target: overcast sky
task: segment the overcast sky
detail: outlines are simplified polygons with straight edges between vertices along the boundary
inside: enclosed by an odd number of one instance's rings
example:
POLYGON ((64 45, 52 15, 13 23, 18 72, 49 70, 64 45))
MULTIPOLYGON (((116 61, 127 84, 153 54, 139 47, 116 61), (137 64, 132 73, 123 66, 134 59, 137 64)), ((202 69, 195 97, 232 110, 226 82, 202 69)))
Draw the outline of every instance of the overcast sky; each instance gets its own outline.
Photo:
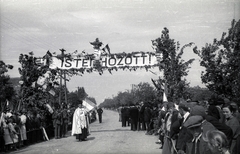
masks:
MULTIPOLYGON (((64 48, 68 54, 76 50, 80 51, 84 50, 88 53, 93 53, 93 48, 89 43, 98 38, 105 44, 109 44, 112 53, 130 52, 137 51, 153 51, 151 41, 161 36, 161 32, 165 26, 169 29, 171 38, 179 42, 181 46, 193 41, 200 50, 207 43, 212 43, 214 38, 220 38, 223 32, 227 32, 233 19, 240 20, 240 0, 138 0, 1 0, 0 12, 1 34, 0 59, 7 63, 15 67, 7 73, 12 77, 19 77, 18 69, 19 65, 18 60, 20 53, 24 54, 33 51, 36 56, 43 56, 47 51, 60 53, 59 49, 64 48)), ((141 82, 147 82, 151 83, 151 78, 157 79, 157 76, 148 71, 142 70, 134 72, 118 70, 120 71, 113 71, 113 75, 106 72, 101 76, 96 73, 86 74, 82 76, 75 76, 67 84, 69 91, 74 91, 79 87, 84 87, 86 91, 91 97, 95 97, 99 104, 106 98, 116 96, 119 91, 124 91, 131 88, 130 84, 137 84, 141 82)), ((199 66, 198 57, 192 52, 192 48, 187 48, 183 56, 185 60, 196 58, 195 62, 191 66, 187 79, 191 84, 191 86, 203 86, 201 82, 200 75, 203 68, 199 66)), ((159 74, 156 68, 151 70, 159 74)))

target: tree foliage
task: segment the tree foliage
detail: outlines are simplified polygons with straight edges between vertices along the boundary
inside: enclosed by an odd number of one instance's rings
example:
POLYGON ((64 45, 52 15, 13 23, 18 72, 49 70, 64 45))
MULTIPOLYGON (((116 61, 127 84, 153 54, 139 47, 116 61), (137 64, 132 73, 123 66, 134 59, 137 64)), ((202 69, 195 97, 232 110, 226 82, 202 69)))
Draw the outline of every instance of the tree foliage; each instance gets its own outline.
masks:
POLYGON ((157 54, 158 53, 162 56, 159 61, 159 70, 163 72, 163 76, 162 80, 160 77, 159 82, 161 84, 166 84, 166 88, 168 89, 167 94, 168 100, 172 101, 177 100, 180 98, 186 98, 186 88, 189 84, 184 77, 188 75, 188 69, 190 68, 190 64, 195 60, 191 59, 185 62, 182 58, 183 53, 185 48, 192 45, 194 43, 190 43, 185 45, 181 48, 179 43, 170 38, 169 31, 167 28, 164 28, 160 37, 154 40, 152 40, 152 45, 157 54))
POLYGON ((217 94, 227 98, 231 100, 240 101, 239 92, 240 94, 240 19, 238 22, 233 20, 227 34, 225 31, 219 41, 215 38, 212 43, 207 43, 202 49, 198 50, 196 46, 194 49, 194 53, 200 57, 200 65, 205 67, 205 71, 202 72, 201 75, 202 82, 206 85, 209 90, 217 94))
POLYGON ((58 70, 54 70, 50 69, 47 65, 40 65, 36 63, 36 57, 33 56, 33 52, 28 53, 30 54, 20 54, 19 59, 19 63, 21 64, 21 68, 19 68, 20 77, 20 81, 19 81, 21 85, 20 90, 19 98, 21 101, 22 107, 26 108, 28 109, 33 108, 37 110, 42 110, 44 107, 44 103, 46 103, 48 98, 52 97, 50 96, 50 91, 54 89, 55 86, 59 85, 58 83, 59 75, 57 71, 58 70))
POLYGON ((212 96, 213 95, 212 92, 211 92, 206 88, 202 88, 198 86, 194 87, 191 87, 187 88, 187 93, 189 94, 188 97, 190 100, 197 101, 204 101, 209 100, 212 96))
POLYGON ((80 100, 84 100, 88 95, 85 91, 84 87, 78 87, 77 96, 78 94, 78 99, 80 100))
POLYGON ((152 87, 149 83, 145 82, 143 82, 139 83, 140 84, 133 86, 136 87, 132 89, 134 90, 132 91, 135 98, 135 101, 139 103, 140 102, 144 102, 148 103, 146 102, 152 103, 154 102, 156 98, 155 95, 156 97, 155 92, 156 92, 153 87, 153 85, 152 87))
POLYGON ((9 71, 8 70, 13 68, 13 66, 12 65, 8 65, 6 64, 2 61, 0 61, 0 100, 1 106, 0 106, 1 111, 5 109, 3 108, 6 107, 6 101, 8 100, 10 101, 14 95, 15 93, 14 89, 12 85, 9 81, 10 81, 10 79, 9 75, 5 74, 9 71))
POLYGON ((119 92, 116 96, 111 99, 112 98, 105 99, 104 102, 99 105, 99 106, 107 108, 117 108, 121 106, 130 106, 134 104, 139 104, 137 103, 143 102, 148 104, 151 106, 158 103, 157 101, 156 103, 157 98, 155 94, 156 92, 152 86, 148 83, 146 82, 142 82, 137 85, 132 85, 132 89, 123 92, 119 92))

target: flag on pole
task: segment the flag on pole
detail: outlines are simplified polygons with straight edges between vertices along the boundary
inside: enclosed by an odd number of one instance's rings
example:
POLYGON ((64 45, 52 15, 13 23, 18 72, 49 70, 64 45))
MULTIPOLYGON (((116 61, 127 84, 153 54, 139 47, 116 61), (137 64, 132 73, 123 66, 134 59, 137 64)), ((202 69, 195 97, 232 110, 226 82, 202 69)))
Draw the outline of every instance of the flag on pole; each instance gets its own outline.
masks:
POLYGON ((88 112, 93 109, 94 109, 95 105, 95 104, 88 99, 84 99, 86 100, 83 100, 83 106, 85 106, 88 112))
POLYGON ((165 92, 164 90, 163 95, 163 102, 168 102, 165 92))
POLYGON ((167 89, 167 84, 165 82, 164 87, 163 98, 163 102, 168 102, 167 97, 168 90, 167 89))
POLYGON ((109 48, 108 43, 103 49, 102 47, 103 53, 104 54, 111 54, 110 51, 110 46, 109 48))

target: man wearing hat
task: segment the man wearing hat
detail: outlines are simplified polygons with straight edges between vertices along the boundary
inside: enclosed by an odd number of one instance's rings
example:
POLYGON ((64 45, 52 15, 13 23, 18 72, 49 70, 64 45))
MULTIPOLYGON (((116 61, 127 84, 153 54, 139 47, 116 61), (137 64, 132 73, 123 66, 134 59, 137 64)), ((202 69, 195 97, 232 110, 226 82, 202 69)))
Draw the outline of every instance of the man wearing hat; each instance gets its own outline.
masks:
POLYGON ((181 150, 185 151, 185 147, 187 139, 192 137, 190 135, 189 133, 185 127, 183 125, 187 120, 190 116, 190 110, 186 103, 180 103, 179 106, 179 112, 182 118, 174 122, 171 128, 170 135, 171 138, 176 139, 176 148, 177 150, 181 150))
MULTIPOLYGON (((208 143, 203 140, 203 136, 205 136, 208 130, 216 130, 216 128, 204 119, 202 116, 198 115, 193 115, 195 116, 190 116, 186 122, 184 123, 184 127, 186 127, 189 132, 190 132, 192 136, 191 140, 187 141, 186 146, 186 154, 212 154, 212 153, 208 147, 208 143)), ((177 153, 181 153, 180 151, 177 153)))

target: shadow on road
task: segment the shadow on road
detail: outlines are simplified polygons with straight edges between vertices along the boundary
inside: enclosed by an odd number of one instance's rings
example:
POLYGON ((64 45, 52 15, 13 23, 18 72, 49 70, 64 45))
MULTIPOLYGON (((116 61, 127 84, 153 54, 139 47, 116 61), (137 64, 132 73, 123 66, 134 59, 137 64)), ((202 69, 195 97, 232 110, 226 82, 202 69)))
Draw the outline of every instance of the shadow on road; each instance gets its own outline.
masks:
POLYGON ((96 137, 87 137, 87 141, 92 140, 96 139, 94 138, 96 137))
POLYGON ((132 130, 122 129, 116 129, 114 130, 103 130, 91 131, 92 132, 111 132, 124 131, 130 131, 132 130))

